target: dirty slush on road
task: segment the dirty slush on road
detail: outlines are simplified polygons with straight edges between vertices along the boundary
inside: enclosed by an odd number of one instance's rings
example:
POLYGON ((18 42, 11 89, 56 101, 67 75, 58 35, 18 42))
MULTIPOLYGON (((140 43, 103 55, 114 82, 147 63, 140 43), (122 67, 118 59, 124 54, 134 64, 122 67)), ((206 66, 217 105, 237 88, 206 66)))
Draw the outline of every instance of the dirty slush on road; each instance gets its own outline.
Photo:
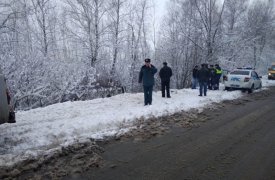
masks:
POLYGON ((195 128, 199 128, 203 124, 208 122, 215 116, 221 116, 228 107, 245 105, 246 103, 263 99, 270 96, 274 93, 275 89, 273 86, 272 88, 251 94, 245 94, 242 98, 230 101, 225 101, 221 103, 214 103, 210 106, 203 109, 203 111, 199 111, 196 109, 192 109, 187 112, 180 112, 173 115, 158 118, 142 119, 137 120, 133 125, 134 129, 122 135, 111 137, 101 141, 90 140, 90 142, 75 144, 60 150, 51 155, 44 156, 37 159, 29 159, 19 163, 12 167, 0 167, 0 179, 61 179, 76 174, 81 174, 90 171, 97 170, 103 167, 109 166, 111 168, 116 168, 117 165, 108 163, 103 157, 104 152, 107 152, 106 147, 114 144, 126 142, 133 142, 142 143, 150 140, 154 142, 154 138, 164 136, 173 131, 188 131, 195 128))

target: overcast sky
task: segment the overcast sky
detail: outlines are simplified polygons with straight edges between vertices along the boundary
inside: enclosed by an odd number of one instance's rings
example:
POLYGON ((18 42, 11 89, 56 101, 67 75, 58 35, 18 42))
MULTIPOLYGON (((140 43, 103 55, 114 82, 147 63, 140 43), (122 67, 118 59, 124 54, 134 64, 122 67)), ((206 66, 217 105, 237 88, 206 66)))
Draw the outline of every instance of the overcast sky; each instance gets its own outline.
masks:
POLYGON ((155 0, 156 8, 156 16, 159 16, 157 15, 162 16, 163 15, 166 9, 165 4, 166 6, 166 2, 169 0, 155 0))

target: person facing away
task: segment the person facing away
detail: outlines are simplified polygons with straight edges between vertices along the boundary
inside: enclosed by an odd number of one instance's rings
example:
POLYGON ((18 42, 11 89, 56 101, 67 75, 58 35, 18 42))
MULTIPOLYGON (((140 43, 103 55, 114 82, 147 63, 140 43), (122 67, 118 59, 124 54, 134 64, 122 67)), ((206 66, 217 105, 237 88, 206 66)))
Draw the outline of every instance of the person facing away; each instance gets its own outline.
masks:
POLYGON ((200 92, 199 96, 203 96, 202 95, 203 92, 205 97, 207 94, 207 84, 209 80, 209 70, 207 69, 205 64, 202 64, 202 66, 198 73, 198 79, 200 88, 199 89, 199 94, 200 92))
POLYGON ((145 61, 145 65, 142 66, 139 75, 139 83, 143 83, 144 95, 144 102, 145 106, 147 105, 151 105, 152 103, 152 94, 154 83, 154 76, 156 72, 157 74, 157 68, 156 68, 151 64, 151 60, 148 58, 146 58, 145 61))
POLYGON ((214 77, 215 81, 214 79, 215 83, 214 82, 215 86, 214 84, 214 90, 219 90, 219 81, 221 77, 222 73, 222 71, 219 65, 217 64, 215 64, 215 79, 214 77))
POLYGON ((215 85, 215 80, 216 82, 215 77, 216 71, 213 65, 210 65, 209 71, 210 75, 209 73, 209 79, 208 88, 209 90, 213 90, 215 85))
POLYGON ((167 67, 167 62, 164 62, 162 67, 159 73, 159 75, 161 79, 161 85, 162 97, 165 97, 165 89, 166 91, 166 96, 167 98, 171 98, 170 93, 170 79, 173 74, 172 75, 172 70, 168 65, 167 67))
POLYGON ((192 74, 192 89, 196 89, 198 82, 198 74, 199 68, 197 64, 193 69, 192 74))

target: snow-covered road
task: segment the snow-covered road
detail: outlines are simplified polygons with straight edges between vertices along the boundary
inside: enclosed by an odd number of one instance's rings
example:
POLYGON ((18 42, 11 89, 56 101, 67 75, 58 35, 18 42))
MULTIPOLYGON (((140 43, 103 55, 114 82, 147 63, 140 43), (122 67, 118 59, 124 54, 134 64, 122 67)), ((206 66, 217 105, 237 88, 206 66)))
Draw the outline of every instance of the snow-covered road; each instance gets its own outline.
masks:
MULTIPOLYGON (((0 166, 6 166, 11 165, 19 161, 30 158, 34 158, 39 155, 48 153, 54 150, 71 144, 76 142, 89 140, 91 138, 96 139, 114 135, 118 133, 122 133, 132 128, 130 123, 137 119, 142 118, 158 117, 175 113, 181 111, 187 111, 192 108, 196 108, 200 109, 214 102, 220 102, 224 100, 230 100, 238 98, 242 96, 241 91, 235 91, 229 92, 221 90, 217 91, 208 91, 208 97, 198 97, 198 90, 183 89, 181 90, 172 90, 172 99, 162 98, 160 92, 153 92, 153 104, 150 106, 143 106, 143 93, 133 94, 123 94, 107 98, 96 99, 88 101, 68 102, 52 105, 47 107, 34 109, 29 111, 19 112, 16 113, 17 119, 17 124, 4 124, 0 126, 0 166)), ((268 86, 275 86, 275 81, 269 81, 263 78, 263 84, 264 88, 268 86)))

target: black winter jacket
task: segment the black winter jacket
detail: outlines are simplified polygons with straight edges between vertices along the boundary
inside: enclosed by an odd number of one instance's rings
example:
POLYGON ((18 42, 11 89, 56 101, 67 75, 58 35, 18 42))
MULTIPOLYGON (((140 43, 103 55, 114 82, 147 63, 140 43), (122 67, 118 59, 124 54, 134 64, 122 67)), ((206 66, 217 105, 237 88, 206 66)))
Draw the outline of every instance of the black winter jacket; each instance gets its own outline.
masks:
POLYGON ((196 68, 195 69, 194 67, 193 72, 192 74, 193 78, 198 78, 198 71, 200 71, 196 68))
POLYGON ((199 82, 208 82, 210 75, 210 73, 208 69, 203 67, 204 68, 201 68, 198 72, 198 78, 199 82))
POLYGON ((162 68, 161 69, 159 73, 159 77, 160 76, 162 82, 166 82, 171 80, 170 79, 173 74, 172 73, 172 69, 170 67, 166 66, 165 66, 162 68))

